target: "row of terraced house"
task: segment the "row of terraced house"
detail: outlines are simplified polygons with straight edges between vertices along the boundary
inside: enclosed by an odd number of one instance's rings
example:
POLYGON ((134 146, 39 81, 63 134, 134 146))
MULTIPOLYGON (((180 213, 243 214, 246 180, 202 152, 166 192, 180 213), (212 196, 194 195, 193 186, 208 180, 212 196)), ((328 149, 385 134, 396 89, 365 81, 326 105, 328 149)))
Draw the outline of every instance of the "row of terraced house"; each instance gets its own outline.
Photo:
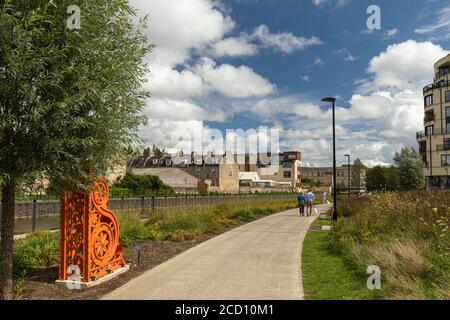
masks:
POLYGON ((263 191, 297 191, 301 189, 302 176, 301 171, 301 153, 295 150, 294 152, 272 153, 266 153, 250 155, 216 156, 212 154, 204 155, 191 154, 186 156, 179 156, 175 157, 169 156, 158 157, 152 154, 148 157, 140 156, 131 160, 128 164, 128 168, 134 175, 142 175, 157 176, 166 184, 170 186, 177 192, 197 192, 202 189, 208 192, 217 192, 230 193, 263 191))
MULTIPOLYGON (((177 192, 190 192, 195 193, 202 189, 209 192, 236 193, 240 192, 301 191, 304 187, 310 188, 312 184, 302 184, 302 181, 320 181, 321 190, 331 191, 332 182, 331 173, 332 168, 326 168, 302 167, 302 153, 297 151, 277 153, 262 153, 255 155, 248 154, 228 156, 217 156, 210 154, 205 156, 193 154, 175 157, 169 156, 158 157, 154 155, 137 157, 128 162, 128 168, 133 174, 138 175, 158 176, 164 183, 170 186, 177 192)), ((362 171, 356 179, 353 166, 338 167, 338 186, 341 191, 347 192, 349 182, 353 192, 365 192, 365 171, 362 171)))

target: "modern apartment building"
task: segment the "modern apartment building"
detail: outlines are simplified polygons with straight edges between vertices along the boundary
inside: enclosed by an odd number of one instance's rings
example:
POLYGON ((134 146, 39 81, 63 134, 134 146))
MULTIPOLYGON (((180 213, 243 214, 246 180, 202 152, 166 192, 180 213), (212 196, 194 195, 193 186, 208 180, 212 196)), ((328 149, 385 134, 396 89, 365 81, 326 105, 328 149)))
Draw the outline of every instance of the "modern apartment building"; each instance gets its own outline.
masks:
POLYGON ((424 163, 424 170, 427 181, 427 188, 450 188, 450 178, 448 170, 450 167, 450 54, 437 62, 434 67, 435 73, 434 82, 423 89, 424 99, 424 124, 425 130, 417 133, 417 140, 419 144, 419 150, 424 163))

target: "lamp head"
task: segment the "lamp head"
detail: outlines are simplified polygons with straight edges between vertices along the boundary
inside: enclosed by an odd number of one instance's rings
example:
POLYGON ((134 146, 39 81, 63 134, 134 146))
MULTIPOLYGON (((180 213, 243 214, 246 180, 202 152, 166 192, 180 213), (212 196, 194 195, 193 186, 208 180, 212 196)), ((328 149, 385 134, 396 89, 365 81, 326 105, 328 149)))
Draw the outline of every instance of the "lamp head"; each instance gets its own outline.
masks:
POLYGON ((332 103, 336 101, 336 98, 330 97, 326 97, 324 98, 320 101, 325 102, 332 102, 332 103))

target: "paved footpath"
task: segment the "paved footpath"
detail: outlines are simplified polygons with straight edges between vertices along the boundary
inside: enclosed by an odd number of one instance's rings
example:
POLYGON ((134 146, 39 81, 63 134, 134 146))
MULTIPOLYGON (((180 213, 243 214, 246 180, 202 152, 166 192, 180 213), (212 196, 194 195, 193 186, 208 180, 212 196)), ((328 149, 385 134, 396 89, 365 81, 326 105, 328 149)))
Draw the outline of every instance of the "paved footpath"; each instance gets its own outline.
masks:
MULTIPOLYGON (((191 300, 296 300, 303 299, 303 290, 301 270, 301 258, 302 244, 309 227, 316 217, 299 217, 298 208, 258 220, 234 229, 198 245, 148 271, 106 295, 101 299, 114 299, 151 300, 155 299, 170 300, 176 300, 180 299, 191 300)), ((319 214, 326 207, 318 206, 319 214)))

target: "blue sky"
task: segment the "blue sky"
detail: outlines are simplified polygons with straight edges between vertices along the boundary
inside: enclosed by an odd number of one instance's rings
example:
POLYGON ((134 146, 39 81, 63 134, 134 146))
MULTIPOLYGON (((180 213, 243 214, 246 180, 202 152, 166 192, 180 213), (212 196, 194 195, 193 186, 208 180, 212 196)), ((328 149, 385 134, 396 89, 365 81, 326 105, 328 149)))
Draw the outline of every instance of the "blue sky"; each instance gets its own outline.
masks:
POLYGON ((416 147, 414 132, 421 130, 423 117, 422 87, 432 82, 434 61, 449 53, 450 7, 447 1, 434 0, 382 1, 336 0, 131 0, 141 15, 150 14, 148 36, 158 46, 148 58, 151 72, 147 86, 154 95, 147 103, 145 113, 152 119, 150 125, 139 131, 148 143, 160 145, 170 149, 179 148, 179 136, 203 134, 207 136, 216 129, 257 129, 262 126, 279 130, 281 150, 298 150, 302 152, 304 165, 329 165, 331 161, 331 114, 328 106, 320 102, 321 97, 331 95, 338 97, 338 161, 347 153, 360 158, 368 165, 390 163, 395 152, 405 145, 416 147), (381 9, 381 30, 368 31, 366 24, 368 5, 377 4, 381 9))

